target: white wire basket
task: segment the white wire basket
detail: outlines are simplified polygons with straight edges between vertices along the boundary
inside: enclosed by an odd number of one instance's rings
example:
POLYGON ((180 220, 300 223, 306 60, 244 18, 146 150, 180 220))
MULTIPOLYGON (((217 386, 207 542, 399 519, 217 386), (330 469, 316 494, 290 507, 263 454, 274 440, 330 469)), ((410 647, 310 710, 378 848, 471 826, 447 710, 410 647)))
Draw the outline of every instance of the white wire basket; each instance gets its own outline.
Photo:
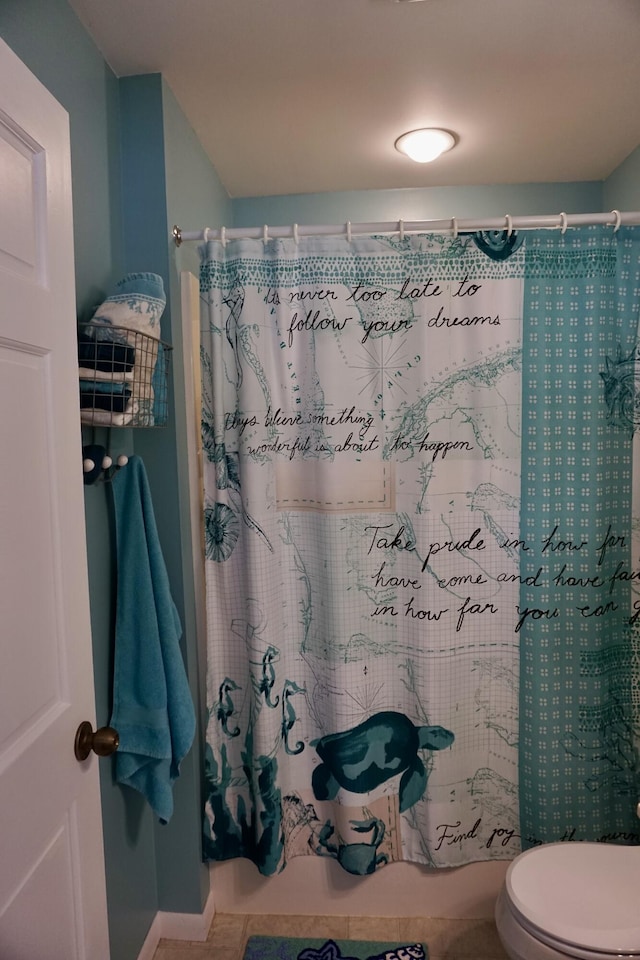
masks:
POLYGON ((168 380, 172 347, 163 341, 133 329, 89 322, 80 329, 78 340, 79 384, 81 420, 82 425, 116 427, 160 427, 166 424, 168 417, 168 380))

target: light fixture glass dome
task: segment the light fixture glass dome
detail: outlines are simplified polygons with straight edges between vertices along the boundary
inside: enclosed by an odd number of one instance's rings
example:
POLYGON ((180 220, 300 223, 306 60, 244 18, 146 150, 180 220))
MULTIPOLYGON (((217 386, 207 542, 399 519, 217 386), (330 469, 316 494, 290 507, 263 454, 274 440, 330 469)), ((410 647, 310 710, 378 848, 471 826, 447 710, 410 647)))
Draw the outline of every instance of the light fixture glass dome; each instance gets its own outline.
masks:
POLYGON ((455 137, 448 131, 437 128, 425 128, 409 132, 399 137, 394 144, 396 148, 416 162, 424 163, 433 161, 443 153, 451 149, 455 144, 455 137))

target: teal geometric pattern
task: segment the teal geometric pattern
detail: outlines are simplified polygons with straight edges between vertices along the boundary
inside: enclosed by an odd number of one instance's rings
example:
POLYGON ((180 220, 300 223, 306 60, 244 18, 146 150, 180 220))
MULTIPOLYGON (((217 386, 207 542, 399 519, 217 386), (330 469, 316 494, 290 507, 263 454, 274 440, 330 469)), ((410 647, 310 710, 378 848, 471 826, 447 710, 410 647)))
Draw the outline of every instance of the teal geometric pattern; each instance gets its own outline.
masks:
POLYGON ((639 679, 633 653, 633 599, 640 573, 640 561, 633 535, 633 491, 640 481, 633 473, 633 417, 614 423, 615 408, 636 409, 635 362, 638 347, 640 232, 593 227, 565 233, 545 232, 528 235, 523 330, 523 416, 521 554, 522 570, 520 648, 520 806, 523 847, 558 840, 612 840, 640 843, 635 807, 640 795, 638 752, 638 703, 632 692, 639 679), (632 368, 623 365, 618 381, 605 390, 605 376, 615 376, 616 358, 633 358, 632 368))
POLYGON ((351 242, 337 238, 314 238, 314 251, 301 258, 292 240, 270 240, 263 244, 264 257, 255 257, 255 241, 236 241, 234 251, 223 257, 210 245, 200 273, 201 292, 230 289, 238 283, 244 286, 271 286, 287 290, 309 285, 360 284, 365 287, 401 284, 407 276, 429 276, 436 269, 440 280, 459 279, 460 266, 464 264, 478 281, 518 275, 516 260, 498 262, 491 259, 475 246, 472 234, 453 239, 443 236, 409 236, 403 240, 387 237, 358 238, 351 242))

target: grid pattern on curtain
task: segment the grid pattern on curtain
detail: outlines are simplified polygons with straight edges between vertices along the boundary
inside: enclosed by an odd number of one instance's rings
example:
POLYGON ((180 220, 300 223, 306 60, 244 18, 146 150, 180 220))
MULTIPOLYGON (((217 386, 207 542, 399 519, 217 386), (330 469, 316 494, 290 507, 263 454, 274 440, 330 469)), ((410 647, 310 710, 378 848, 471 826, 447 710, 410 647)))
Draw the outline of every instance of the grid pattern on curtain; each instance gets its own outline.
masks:
POLYGON ((637 367, 640 273, 640 233, 633 227, 614 233, 600 226, 560 234, 541 231, 527 238, 523 349, 523 392, 522 573, 533 585, 523 584, 521 600, 520 799, 523 846, 558 840, 604 840, 639 841, 635 805, 640 795, 638 760, 639 723, 637 637, 633 606, 640 597, 639 479, 634 467, 634 432, 639 426, 637 367), (543 587, 534 578, 542 570, 543 587))

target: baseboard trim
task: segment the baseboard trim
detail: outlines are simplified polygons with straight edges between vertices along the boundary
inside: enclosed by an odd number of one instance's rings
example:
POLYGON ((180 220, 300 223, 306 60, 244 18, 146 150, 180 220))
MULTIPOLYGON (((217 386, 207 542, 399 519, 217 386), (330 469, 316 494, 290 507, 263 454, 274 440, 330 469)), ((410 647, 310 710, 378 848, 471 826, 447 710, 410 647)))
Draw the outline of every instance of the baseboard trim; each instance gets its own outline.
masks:
POLYGON ((161 932, 161 913, 156 913, 141 949, 138 955, 138 960, 152 960, 162 935, 161 932))
POLYGON ((138 960, 152 960, 161 938, 205 942, 215 913, 213 890, 210 890, 203 912, 199 914, 185 913, 177 913, 158 911, 155 916, 138 956, 138 960))

